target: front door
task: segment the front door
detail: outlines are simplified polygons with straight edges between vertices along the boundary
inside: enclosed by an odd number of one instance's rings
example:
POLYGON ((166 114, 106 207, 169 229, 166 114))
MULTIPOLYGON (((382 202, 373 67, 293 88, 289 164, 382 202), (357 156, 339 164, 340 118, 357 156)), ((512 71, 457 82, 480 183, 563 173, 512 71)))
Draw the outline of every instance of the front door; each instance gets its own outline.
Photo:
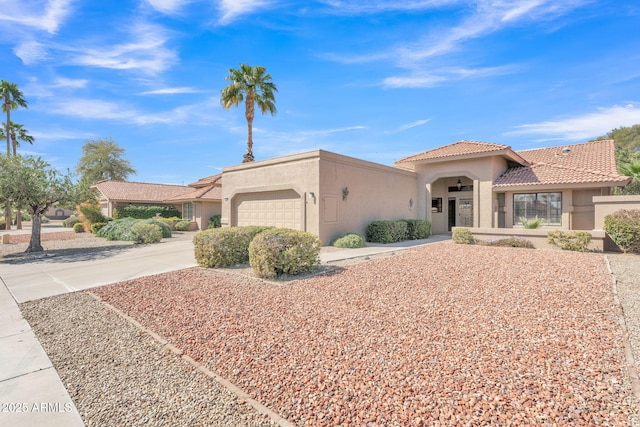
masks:
POLYGON ((459 223, 456 225, 463 227, 473 227, 473 198, 467 197, 463 198, 459 198, 459 202, 458 206, 459 210, 459 223))
POLYGON ((456 226, 456 213, 457 212, 456 205, 456 198, 451 198, 451 196, 448 200, 448 231, 452 231, 452 227, 456 226))

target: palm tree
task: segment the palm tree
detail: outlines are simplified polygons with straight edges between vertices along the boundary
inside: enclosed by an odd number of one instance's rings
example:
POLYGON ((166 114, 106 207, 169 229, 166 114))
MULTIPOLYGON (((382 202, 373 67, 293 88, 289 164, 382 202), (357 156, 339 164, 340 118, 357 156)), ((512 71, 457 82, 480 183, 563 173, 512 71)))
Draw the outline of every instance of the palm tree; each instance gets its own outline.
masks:
MULTIPOLYGON (((32 145, 35 140, 33 136, 29 135, 28 130, 24 129, 24 125, 16 123, 12 121, 10 123, 10 133, 13 149, 13 156, 16 156, 17 152, 17 147, 21 146, 20 145, 19 141, 27 142, 32 145)), ((0 129, 0 140, 5 139, 5 129, 0 129)))
MULTIPOLYGON (((6 114, 7 117, 5 125, 5 135, 11 135, 10 128, 11 123, 10 116, 10 111, 15 110, 19 107, 27 108, 27 101, 24 99, 23 94, 18 88, 17 84, 8 82, 4 80, 0 80, 0 95, 4 99, 4 103, 2 105, 2 109, 6 114)), ((8 137, 7 140, 7 156, 11 156, 11 143, 8 137)))
POLYGON ((247 121, 248 129, 247 151, 243 158, 243 163, 248 162, 252 162, 254 158, 252 150, 253 146, 252 133, 252 125, 255 113, 255 106, 256 102, 263 115, 268 112, 272 115, 276 114, 275 98, 276 86, 271 80, 271 76, 266 72, 266 68, 259 66, 253 67, 247 64, 240 64, 239 69, 229 69, 229 75, 224 78, 232 82, 221 91, 221 104, 226 110, 232 106, 237 106, 243 101, 245 101, 245 116, 247 121))
POLYGON ((632 181, 622 190, 622 194, 626 194, 635 195, 640 194, 640 161, 636 160, 629 163, 623 164, 619 166, 619 170, 622 175, 628 176, 632 178, 632 181))

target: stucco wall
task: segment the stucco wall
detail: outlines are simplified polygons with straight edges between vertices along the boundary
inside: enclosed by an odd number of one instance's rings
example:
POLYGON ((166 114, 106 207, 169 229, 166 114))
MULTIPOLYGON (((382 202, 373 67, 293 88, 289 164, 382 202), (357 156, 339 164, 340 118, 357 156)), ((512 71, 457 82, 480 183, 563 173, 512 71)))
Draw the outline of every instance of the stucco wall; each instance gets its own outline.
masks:
POLYGON ((320 228, 319 236, 324 244, 328 244, 334 239, 348 232, 355 232, 365 236, 367 224, 375 220, 398 219, 417 219, 417 175, 413 172, 365 161, 333 153, 322 151, 320 159, 320 191, 318 200, 320 228))
POLYGON ((595 206, 595 229, 600 230, 604 229, 604 220, 606 216, 622 209, 640 209, 640 196, 597 196, 592 199, 595 206))
POLYGON ((204 202, 200 201, 193 203, 194 211, 194 216, 193 220, 197 223, 198 229, 203 230, 208 228, 208 222, 210 217, 216 214, 221 214, 222 205, 221 202, 214 202, 210 201, 204 202))
POLYGON ((234 204, 238 195, 248 193, 258 193, 282 190, 293 190, 298 194, 302 202, 303 230, 319 235, 318 222, 319 215, 317 199, 319 192, 319 165, 320 149, 309 152, 303 153, 254 162, 223 168, 222 183, 222 192, 221 221, 223 226, 235 226, 237 222, 234 211, 234 204), (311 192, 315 195, 315 200, 310 196, 311 192))

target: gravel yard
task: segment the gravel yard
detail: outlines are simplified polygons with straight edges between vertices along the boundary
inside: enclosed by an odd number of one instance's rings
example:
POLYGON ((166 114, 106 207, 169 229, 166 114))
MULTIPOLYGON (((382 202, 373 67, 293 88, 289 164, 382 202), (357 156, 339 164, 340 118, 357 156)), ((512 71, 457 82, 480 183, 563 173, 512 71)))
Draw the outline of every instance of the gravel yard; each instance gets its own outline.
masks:
MULTIPOLYGON (((636 409, 625 365, 624 342, 613 297, 611 281, 603 255, 556 251, 464 246, 443 243, 431 245, 353 265, 321 275, 285 282, 269 282, 222 270, 189 269, 95 289, 95 293, 163 337, 214 372, 226 378, 293 423, 300 425, 632 425, 636 409)), ((199 389, 191 390, 192 383, 205 383, 205 390, 216 385, 170 363, 185 364, 182 360, 159 349, 94 299, 80 293, 22 304, 21 308, 45 348, 88 425, 125 425, 132 419, 159 426, 163 410, 175 416, 177 408, 207 393, 199 389), (164 390, 172 390, 167 396, 158 396, 164 390)), ((633 255, 610 255, 613 270, 632 274, 628 285, 618 276, 619 293, 632 340, 639 340, 640 322, 626 311, 640 311, 637 270, 621 270, 639 264, 633 255)), ((188 416, 199 415, 188 425, 219 425, 210 420, 230 409, 243 408, 244 420, 229 419, 228 425, 253 425, 264 420, 244 404, 218 397, 224 393, 216 389, 203 401, 219 403, 187 408, 188 416)))

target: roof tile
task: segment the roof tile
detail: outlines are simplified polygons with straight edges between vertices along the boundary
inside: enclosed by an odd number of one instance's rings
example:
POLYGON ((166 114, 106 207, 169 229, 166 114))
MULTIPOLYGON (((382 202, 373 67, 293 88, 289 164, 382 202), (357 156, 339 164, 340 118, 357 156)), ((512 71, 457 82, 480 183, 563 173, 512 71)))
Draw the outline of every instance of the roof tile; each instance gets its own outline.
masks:
POLYGON ((412 162, 424 160, 453 157, 472 154, 477 154, 510 149, 510 147, 506 145, 467 140, 463 140, 454 143, 433 149, 406 157, 397 161, 396 164, 401 163, 412 162))

